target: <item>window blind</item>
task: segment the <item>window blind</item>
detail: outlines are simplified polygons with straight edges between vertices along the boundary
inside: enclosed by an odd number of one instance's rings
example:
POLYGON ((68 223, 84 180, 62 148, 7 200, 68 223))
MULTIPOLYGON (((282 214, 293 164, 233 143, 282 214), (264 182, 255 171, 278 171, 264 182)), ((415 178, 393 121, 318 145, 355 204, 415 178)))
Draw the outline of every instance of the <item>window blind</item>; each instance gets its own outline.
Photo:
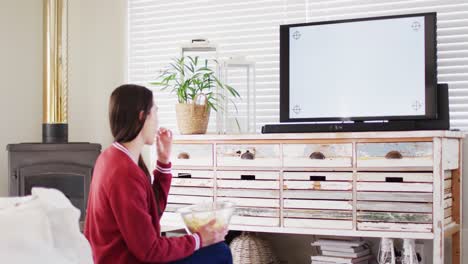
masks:
MULTIPOLYGON (((236 1, 220 0, 182 0, 172 1, 150 0, 128 0, 128 31, 129 40, 128 76, 130 82, 146 85, 155 79, 161 70, 169 63, 171 59, 180 55, 180 46, 195 38, 205 38, 218 45, 218 57, 223 58, 237 56, 244 56, 256 63, 256 93, 257 111, 256 116, 257 132, 263 124, 279 122, 279 25, 284 24, 365 17, 427 12, 438 12, 438 83, 448 83, 450 88, 451 126, 468 131, 468 3, 464 0, 240 0, 236 1)), ((176 95, 155 90, 155 98, 160 110, 159 115, 161 125, 177 130, 174 106, 176 99, 176 95)), ((214 125, 209 128, 213 131, 214 125)))

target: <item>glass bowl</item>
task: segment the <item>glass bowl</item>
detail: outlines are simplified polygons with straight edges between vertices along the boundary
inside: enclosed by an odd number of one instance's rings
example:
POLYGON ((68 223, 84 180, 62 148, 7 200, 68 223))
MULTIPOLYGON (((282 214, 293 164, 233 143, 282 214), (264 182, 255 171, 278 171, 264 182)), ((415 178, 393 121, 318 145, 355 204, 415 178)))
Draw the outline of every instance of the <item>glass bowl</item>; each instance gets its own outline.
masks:
POLYGON ((203 226, 209 223, 210 221, 215 220, 214 227, 216 229, 223 229, 228 227, 231 218, 235 208, 234 203, 230 202, 214 202, 210 203, 203 203, 189 206, 178 209, 177 211, 181 216, 185 224, 186 229, 189 234, 195 233, 203 226))

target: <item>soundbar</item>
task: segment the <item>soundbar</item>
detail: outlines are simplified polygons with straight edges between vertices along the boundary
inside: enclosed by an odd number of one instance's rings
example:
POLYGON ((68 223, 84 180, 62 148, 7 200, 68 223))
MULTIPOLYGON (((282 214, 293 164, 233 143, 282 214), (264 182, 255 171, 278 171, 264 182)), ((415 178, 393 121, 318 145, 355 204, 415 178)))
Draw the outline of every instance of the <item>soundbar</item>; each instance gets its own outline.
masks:
POLYGON ((297 123, 293 124, 289 123, 273 124, 267 124, 262 127, 262 133, 302 133, 325 132, 355 132, 378 131, 397 131, 420 130, 449 130, 450 128, 449 106, 448 93, 448 84, 438 84, 437 89, 437 119, 423 120, 399 120, 380 122, 366 122, 342 123, 297 123))

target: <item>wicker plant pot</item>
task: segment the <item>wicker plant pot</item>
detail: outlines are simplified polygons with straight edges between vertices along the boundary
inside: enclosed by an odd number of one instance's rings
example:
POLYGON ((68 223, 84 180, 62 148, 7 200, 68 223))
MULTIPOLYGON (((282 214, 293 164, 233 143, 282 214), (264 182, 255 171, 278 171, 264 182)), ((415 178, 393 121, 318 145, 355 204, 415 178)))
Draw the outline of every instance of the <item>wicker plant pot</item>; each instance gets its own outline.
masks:
POLYGON ((176 111, 178 127, 181 134, 205 134, 207 130, 208 123, 210 114, 210 108, 208 108, 207 101, 206 97, 203 105, 196 104, 198 98, 205 95, 199 94, 201 95, 197 95, 192 104, 183 103, 176 104, 176 111))
POLYGON ((248 233, 244 232, 238 237, 234 238, 230 245, 233 257, 233 264, 276 264, 280 263, 278 259, 274 254, 274 252, 269 242, 252 233, 248 233))

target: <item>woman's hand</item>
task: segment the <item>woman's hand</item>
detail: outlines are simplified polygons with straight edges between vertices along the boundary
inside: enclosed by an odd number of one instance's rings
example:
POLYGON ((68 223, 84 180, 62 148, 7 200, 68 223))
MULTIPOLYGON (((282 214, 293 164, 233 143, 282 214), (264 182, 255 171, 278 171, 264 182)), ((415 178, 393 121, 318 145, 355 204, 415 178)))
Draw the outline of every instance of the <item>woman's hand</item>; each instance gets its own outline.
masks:
POLYGON ((201 237, 202 243, 201 247, 205 247, 224 241, 225 237, 228 233, 228 229, 224 228, 220 229, 215 227, 216 220, 212 220, 207 224, 199 228, 198 233, 201 237))
POLYGON ((157 151, 158 161, 162 163, 167 164, 170 162, 170 158, 172 146, 172 133, 173 132, 168 129, 164 128, 160 128, 157 133, 156 138, 156 145, 157 151))

